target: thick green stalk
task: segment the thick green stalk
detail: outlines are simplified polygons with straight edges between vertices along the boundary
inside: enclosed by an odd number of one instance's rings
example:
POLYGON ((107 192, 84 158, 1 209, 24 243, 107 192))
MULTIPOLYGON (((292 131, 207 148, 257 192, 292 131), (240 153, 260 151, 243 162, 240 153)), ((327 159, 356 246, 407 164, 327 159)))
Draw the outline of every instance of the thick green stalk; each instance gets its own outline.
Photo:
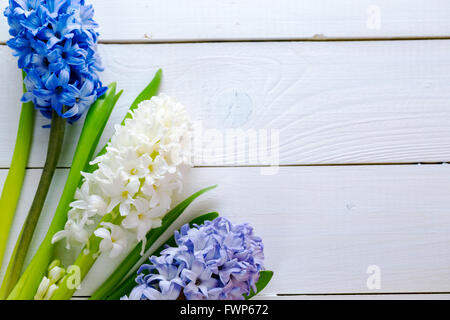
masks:
POLYGON ((52 243, 52 239, 55 233, 63 229, 66 221, 70 203, 72 202, 76 189, 81 183, 82 177, 80 172, 87 168, 89 163, 94 153, 101 135, 114 106, 116 100, 116 84, 112 83, 105 95, 97 100, 89 109, 73 160, 71 169, 68 176, 62 195, 51 224, 47 233, 37 252, 30 263, 14 289, 8 297, 8 300, 32 300, 47 269, 52 259, 54 247, 52 243))
MULTIPOLYGON (((22 108, 19 123, 15 147, 8 175, 5 181, 0 199, 0 268, 2 264, 10 230, 22 188, 31 147, 34 125, 34 106, 32 102, 22 103, 22 108)), ((23 84, 23 92, 26 93, 26 88, 23 84)), ((25 72, 22 76, 25 77, 25 72)))
MULTIPOLYGON (((136 275, 133 271, 126 279, 117 277, 111 277, 91 296, 90 300, 118 300, 124 296, 129 294, 133 288, 137 285, 135 279, 136 275)), ((191 228, 195 225, 201 225, 205 223, 205 221, 212 221, 220 215, 216 212, 212 212, 200 216, 192 220, 189 224, 191 228)), ((174 247, 176 246, 176 244, 174 236, 171 236, 165 243, 152 253, 152 255, 159 256, 161 253, 167 246, 174 247)))
POLYGON ((51 127, 46 160, 41 176, 36 193, 27 217, 23 226, 8 266, 0 292, 0 299, 5 299, 14 287, 20 277, 24 264, 26 256, 34 234, 35 229, 43 208, 60 155, 63 143, 66 120, 61 117, 53 110, 51 127))

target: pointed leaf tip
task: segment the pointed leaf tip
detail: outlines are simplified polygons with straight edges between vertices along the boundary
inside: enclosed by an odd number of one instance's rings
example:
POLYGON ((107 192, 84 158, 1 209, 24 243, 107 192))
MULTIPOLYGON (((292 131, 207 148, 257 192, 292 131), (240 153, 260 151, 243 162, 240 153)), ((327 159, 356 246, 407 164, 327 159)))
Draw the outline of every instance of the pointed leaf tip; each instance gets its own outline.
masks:
POLYGON ((124 91, 123 88, 122 90, 118 92, 115 96, 114 101, 114 105, 115 105, 122 95, 124 91))

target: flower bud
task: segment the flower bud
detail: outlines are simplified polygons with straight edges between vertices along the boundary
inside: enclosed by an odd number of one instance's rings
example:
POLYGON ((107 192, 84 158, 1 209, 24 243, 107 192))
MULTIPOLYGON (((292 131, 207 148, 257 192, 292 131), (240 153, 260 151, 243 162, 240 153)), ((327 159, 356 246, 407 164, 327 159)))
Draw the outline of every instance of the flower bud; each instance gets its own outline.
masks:
POLYGON ((34 300, 44 300, 44 298, 47 292, 50 285, 50 280, 46 277, 44 277, 40 284, 36 294, 34 298, 34 300))
POLYGON ((53 294, 59 287, 57 285, 53 284, 54 285, 51 285, 43 299, 44 300, 50 300, 53 294))
POLYGON ((50 273, 48 273, 51 284, 55 284, 56 283, 63 278, 66 272, 65 269, 64 269, 60 267, 55 267, 48 272, 50 273))

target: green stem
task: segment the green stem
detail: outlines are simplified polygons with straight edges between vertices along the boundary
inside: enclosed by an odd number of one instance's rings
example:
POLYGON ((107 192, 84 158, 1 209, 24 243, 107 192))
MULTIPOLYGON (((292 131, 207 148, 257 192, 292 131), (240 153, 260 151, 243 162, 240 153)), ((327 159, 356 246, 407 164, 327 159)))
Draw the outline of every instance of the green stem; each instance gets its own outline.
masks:
MULTIPOLYGON (((2 264, 10 230, 22 188, 31 147, 34 124, 34 106, 32 102, 22 103, 22 108, 19 123, 15 147, 8 175, 4 184, 0 200, 0 268, 2 264)), ((23 92, 26 93, 26 88, 23 83, 23 92)), ((23 73, 23 78, 25 77, 25 73, 23 73)))
POLYGON ((14 250, 0 291, 0 299, 5 299, 14 287, 20 277, 25 260, 35 229, 43 208, 59 158, 63 144, 65 127, 66 121, 53 110, 51 128, 46 160, 35 196, 19 237, 14 250))

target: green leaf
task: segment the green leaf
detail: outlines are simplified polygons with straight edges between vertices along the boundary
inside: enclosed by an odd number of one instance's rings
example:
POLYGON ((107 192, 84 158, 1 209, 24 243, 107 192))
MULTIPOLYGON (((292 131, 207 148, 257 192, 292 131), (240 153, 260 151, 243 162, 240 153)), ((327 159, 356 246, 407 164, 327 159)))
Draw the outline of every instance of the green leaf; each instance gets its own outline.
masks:
MULTIPOLYGON (((118 300, 122 297, 129 294, 136 285, 135 279, 137 275, 132 274, 118 286, 110 291, 109 296, 92 296, 90 300, 118 300)), ((199 225, 204 224, 205 221, 212 221, 220 215, 216 212, 212 212, 200 216, 194 219, 189 223, 190 227, 193 227, 194 224, 199 225)), ((172 236, 160 247, 151 255, 159 256, 166 246, 175 247, 176 245, 174 236, 172 236)))
POLYGON ((118 92, 115 96, 113 102, 113 103, 115 106, 122 95, 124 91, 125 90, 122 90, 118 92))
MULTIPOLYGON (((132 104, 130 108, 130 112, 136 109, 140 103, 146 100, 149 100, 158 93, 159 88, 162 76, 162 71, 160 68, 156 73, 153 79, 149 84, 138 96, 132 104)), ((122 123, 122 125, 124 124, 125 120, 131 117, 130 113, 128 113, 122 123)))
POLYGON ((248 296, 245 296, 245 299, 248 300, 252 298, 261 292, 268 284, 271 280, 273 276, 273 271, 262 271, 261 270, 259 279, 256 285, 257 290, 256 294, 252 289, 251 292, 248 296))
MULTIPOLYGON (((140 253, 142 244, 138 244, 123 261, 121 264, 94 294, 91 299, 95 300, 99 300, 105 297, 112 292, 113 289, 126 277, 128 273, 133 272, 133 269, 142 257, 140 253)), ((158 239, 175 221, 196 198, 208 191, 217 187, 215 185, 201 190, 190 196, 175 207, 166 214, 162 221, 162 226, 151 230, 147 235, 147 241, 145 251, 147 251, 158 239)))
MULTIPOLYGON (((28 162, 33 135, 34 121, 34 105, 32 102, 22 103, 22 105, 15 146, 9 171, 3 187, 2 193, 0 199, 0 267, 1 267, 11 227, 21 192, 28 162)), ((23 85, 23 92, 27 92, 25 84, 23 85)), ((22 72, 23 78, 26 76, 25 72, 22 72)))

